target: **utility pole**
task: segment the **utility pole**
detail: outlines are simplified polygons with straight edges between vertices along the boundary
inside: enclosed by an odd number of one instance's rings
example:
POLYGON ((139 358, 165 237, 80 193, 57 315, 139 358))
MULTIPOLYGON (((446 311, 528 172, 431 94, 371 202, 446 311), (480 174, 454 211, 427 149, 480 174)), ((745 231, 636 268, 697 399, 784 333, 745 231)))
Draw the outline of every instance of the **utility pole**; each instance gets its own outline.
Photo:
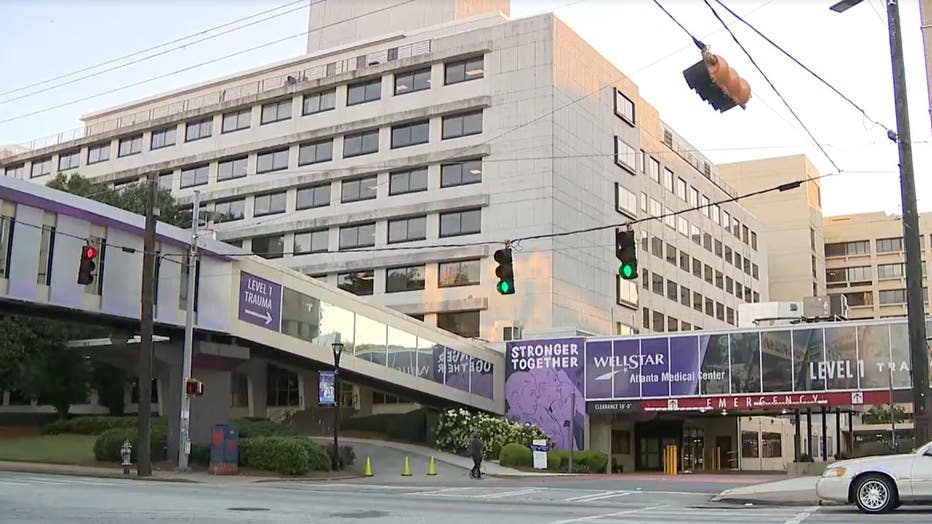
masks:
POLYGON ((927 399, 929 391, 929 355, 926 337, 921 261, 922 256, 912 154, 906 83, 898 0, 887 0, 889 33, 896 113, 896 135, 891 137, 896 139, 898 145, 902 207, 903 236, 904 240, 907 298, 908 333, 911 367, 916 446, 930 441, 930 431, 927 410, 927 399))
POLYGON ((182 381, 180 389, 180 409, 178 469, 183 471, 188 469, 188 461, 190 450, 190 407, 191 399, 187 392, 187 382, 191 378, 193 349, 193 333, 195 294, 197 271, 197 248, 200 213, 200 191, 195 191, 192 211, 191 240, 187 256, 188 273, 187 278, 186 309, 182 371, 182 381))
POLYGON ((152 472, 150 443, 151 439, 151 402, 154 317, 154 290, 157 210, 156 205, 158 182, 155 170, 147 174, 147 186, 144 246, 142 274, 140 322, 140 347, 138 369, 138 431, 137 476, 142 477, 151 476, 152 472))

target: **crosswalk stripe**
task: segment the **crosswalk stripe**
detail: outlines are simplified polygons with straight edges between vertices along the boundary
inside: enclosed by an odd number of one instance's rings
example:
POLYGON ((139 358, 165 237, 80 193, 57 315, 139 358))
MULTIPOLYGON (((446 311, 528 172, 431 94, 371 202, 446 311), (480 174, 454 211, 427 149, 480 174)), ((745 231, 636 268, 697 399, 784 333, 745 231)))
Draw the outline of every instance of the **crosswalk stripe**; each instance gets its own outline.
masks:
POLYGON ((577 499, 573 502, 589 502, 607 499, 611 498, 620 497, 626 496, 634 494, 634 492, 628 491, 618 491, 594 495, 577 499))
MULTIPOLYGON (((585 522, 596 521, 605 518, 611 518, 618 517, 635 513, 642 513, 666 506, 652 506, 650 507, 638 508, 605 514, 577 518, 558 521, 551 524, 568 524, 580 522, 585 522)), ((643 517, 639 516, 639 520, 643 520, 643 517)), ((629 520, 625 519, 623 520, 627 521, 629 520)))
POLYGON ((515 496, 527 495, 545 490, 542 488, 531 488, 527 489, 500 493, 494 493, 476 496, 476 498, 493 499, 505 498, 515 496))
POLYGON ((612 493, 615 491, 604 491, 600 493, 588 493, 584 495, 575 496, 573 497, 564 499, 565 502, 575 502, 580 500, 587 499, 594 496, 605 495, 612 493))

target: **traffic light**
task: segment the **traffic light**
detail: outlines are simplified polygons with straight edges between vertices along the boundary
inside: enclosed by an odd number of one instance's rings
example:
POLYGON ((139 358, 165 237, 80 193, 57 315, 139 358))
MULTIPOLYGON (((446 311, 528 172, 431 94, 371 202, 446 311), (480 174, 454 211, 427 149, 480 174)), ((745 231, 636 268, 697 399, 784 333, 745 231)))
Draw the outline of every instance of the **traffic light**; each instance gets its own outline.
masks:
POLYGON ((703 100, 708 101, 717 111, 724 112, 738 105, 743 109, 750 98, 751 92, 749 84, 733 70, 723 58, 706 51, 702 52, 703 59, 686 69, 683 73, 689 87, 697 92, 703 100))
POLYGON ((94 280, 94 272, 96 268, 95 260, 99 251, 94 245, 87 244, 82 247, 77 283, 83 285, 91 284, 94 280))
POLYGON ((189 396, 199 396, 203 395, 204 391, 204 384, 198 380, 193 378, 188 378, 186 382, 186 394, 189 396))
POLYGON ((498 264, 495 273, 499 280, 496 286, 497 291, 503 295, 515 294, 513 262, 512 252, 511 248, 506 247, 498 250, 494 254, 494 259, 498 264))
POLYGON ((632 280, 638 278, 637 259, 637 249, 635 236, 635 232, 631 230, 616 229, 616 258, 621 262, 617 272, 621 278, 627 280, 632 280))

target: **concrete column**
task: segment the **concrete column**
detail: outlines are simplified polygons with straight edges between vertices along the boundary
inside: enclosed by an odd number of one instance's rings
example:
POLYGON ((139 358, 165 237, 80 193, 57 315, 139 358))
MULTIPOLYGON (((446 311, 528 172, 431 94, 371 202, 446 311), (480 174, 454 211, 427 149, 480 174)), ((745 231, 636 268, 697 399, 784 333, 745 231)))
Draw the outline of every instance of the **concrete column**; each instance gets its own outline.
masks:
POLYGON ((249 406, 251 417, 267 418, 267 365, 266 361, 258 358, 252 358, 238 368, 239 372, 244 374, 248 377, 249 391, 249 406))
POLYGON ((160 401, 168 428, 167 440, 168 446, 168 459, 173 462, 177 462, 178 450, 179 420, 182 372, 179 359, 178 365, 172 365, 162 362, 156 365, 155 375, 162 386, 160 392, 161 396, 160 401))
POLYGON ((371 414, 373 409, 372 402, 372 389, 362 386, 358 386, 359 394, 359 403, 358 416, 366 416, 371 414))
POLYGON ((811 458, 813 455, 812 446, 812 413, 811 408, 807 408, 806 416, 807 428, 807 453, 811 458))
POLYGON ((794 411, 795 432, 794 443, 794 462, 799 462, 801 451, 801 427, 800 412, 798 409, 794 411))
POLYGON ((231 399, 231 372, 227 370, 202 369, 194 370, 194 376, 204 384, 204 392, 202 396, 193 398, 191 404, 191 433, 190 437, 192 443, 209 443, 211 430, 214 425, 228 423, 230 419, 231 399))

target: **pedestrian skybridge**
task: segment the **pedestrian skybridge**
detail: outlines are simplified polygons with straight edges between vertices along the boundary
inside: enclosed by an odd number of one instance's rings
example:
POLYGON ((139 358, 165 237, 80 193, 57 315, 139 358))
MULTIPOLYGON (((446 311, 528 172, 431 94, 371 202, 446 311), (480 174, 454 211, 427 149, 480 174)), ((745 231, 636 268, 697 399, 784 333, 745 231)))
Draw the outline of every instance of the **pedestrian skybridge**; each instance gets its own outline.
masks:
MULTIPOLYGON (((353 295, 222 242, 200 238, 197 270, 195 330, 202 336, 227 336, 231 344, 286 354, 290 358, 306 359, 325 370, 332 362, 331 344, 337 340, 345 345, 340 367, 350 376, 368 377, 371 381, 443 401, 503 413, 504 362, 501 353, 353 295)), ((0 177, 0 308, 9 313, 33 313, 132 326, 140 318, 144 217, 84 198, 9 177, 0 177), (88 242, 100 248, 93 283, 86 285, 76 283, 82 248, 88 242)), ((177 330, 184 326, 188 268, 184 256, 191 236, 189 232, 159 222, 155 330, 177 330)))

